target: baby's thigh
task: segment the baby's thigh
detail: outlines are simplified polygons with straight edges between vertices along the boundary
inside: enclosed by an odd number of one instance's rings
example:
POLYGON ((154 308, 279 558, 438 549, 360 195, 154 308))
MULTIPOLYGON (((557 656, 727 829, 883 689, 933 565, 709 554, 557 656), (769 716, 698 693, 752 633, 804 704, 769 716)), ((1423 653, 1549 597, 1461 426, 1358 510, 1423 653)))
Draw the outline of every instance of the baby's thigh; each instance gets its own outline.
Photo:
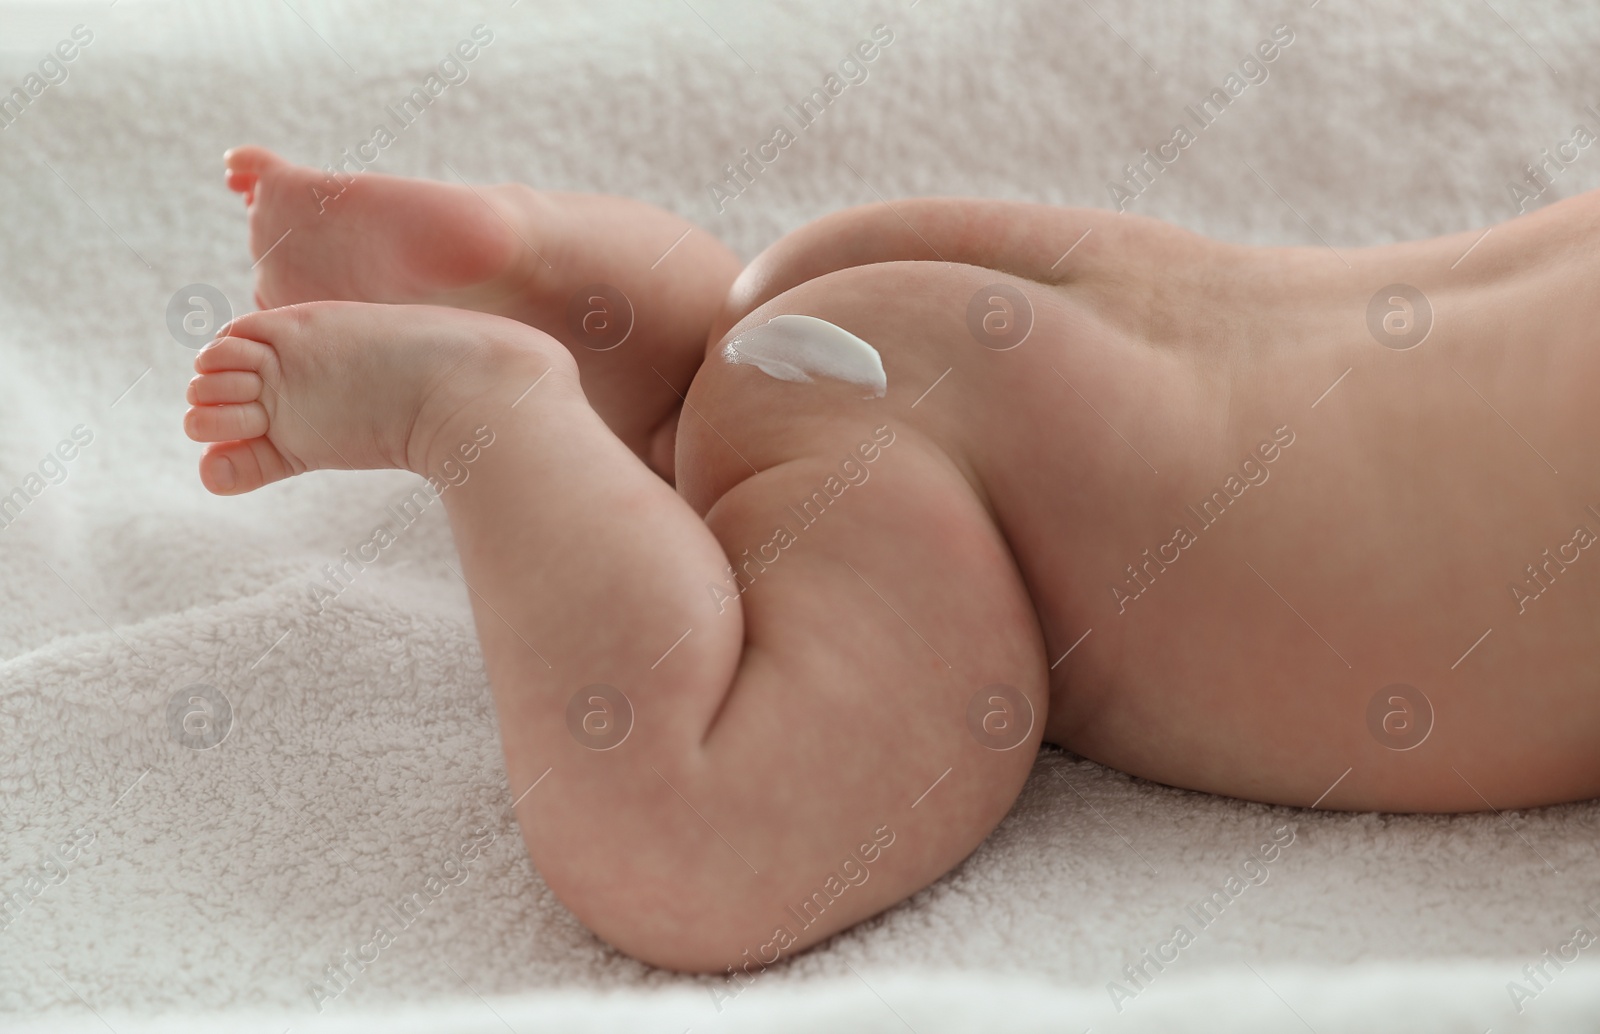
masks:
POLYGON ((1114 251, 1129 237, 1148 237, 1176 232, 1153 220, 1098 211, 1021 202, 970 198, 933 197, 898 200, 848 208, 817 219, 785 235, 757 256, 738 277, 713 328, 716 338, 756 308, 807 282, 837 271, 880 263, 918 262, 975 266, 1042 283, 1062 283, 1108 247, 1114 251))
MULTIPOLYGON (((701 947, 706 960, 738 955, 743 948, 767 963, 909 896, 960 862, 1006 814, 1029 771, 1044 719, 1046 672, 1036 617, 1005 540, 959 461, 916 413, 909 388, 877 397, 842 379, 792 381, 712 357, 691 388, 680 433, 679 484, 731 561, 725 579, 705 588, 704 611, 692 623, 738 622, 744 645, 726 697, 706 734, 695 778, 681 790, 728 841, 708 835, 694 899, 716 913, 718 932, 701 947)), ((751 316, 752 325, 785 315, 810 315, 851 329, 882 348, 890 383, 908 367, 893 358, 915 349, 920 333, 912 315, 950 284, 931 284, 912 270, 875 266, 807 283, 751 316)))

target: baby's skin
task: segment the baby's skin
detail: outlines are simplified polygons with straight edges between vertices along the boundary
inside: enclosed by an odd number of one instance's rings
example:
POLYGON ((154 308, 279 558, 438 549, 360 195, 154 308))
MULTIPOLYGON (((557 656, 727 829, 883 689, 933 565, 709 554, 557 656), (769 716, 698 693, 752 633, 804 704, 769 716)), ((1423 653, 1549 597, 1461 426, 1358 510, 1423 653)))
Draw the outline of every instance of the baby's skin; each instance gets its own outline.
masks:
POLYGON ((1483 232, 1369 249, 1236 247, 1129 214, 963 199, 915 199, 846 210, 794 231, 744 267, 726 247, 676 216, 630 200, 358 175, 341 183, 252 147, 227 155, 228 185, 246 196, 261 310, 236 319, 197 358, 185 431, 208 445, 199 473, 209 491, 234 495, 316 468, 403 468, 428 476, 469 463, 470 477, 444 492, 494 694, 516 812, 533 862, 556 895, 599 936, 640 959, 685 971, 756 971, 904 899, 965 859, 1013 805, 1041 739, 1152 781, 1275 804, 1332 809, 1445 812, 1545 805, 1600 795, 1600 706, 1593 691, 1600 609, 1600 436, 1596 194, 1561 202, 1483 232), (722 344, 786 313, 826 319, 877 349, 888 383, 880 398, 843 379, 784 380, 723 357, 722 344))

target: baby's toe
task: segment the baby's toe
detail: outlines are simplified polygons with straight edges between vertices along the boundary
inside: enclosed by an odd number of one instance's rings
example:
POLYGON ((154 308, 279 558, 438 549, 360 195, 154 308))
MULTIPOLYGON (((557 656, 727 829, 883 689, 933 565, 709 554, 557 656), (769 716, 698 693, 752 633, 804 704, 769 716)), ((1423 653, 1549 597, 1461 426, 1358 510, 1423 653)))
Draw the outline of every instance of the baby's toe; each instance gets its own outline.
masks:
POLYGON ((198 374, 213 374, 231 371, 245 371, 258 372, 266 369, 277 357, 272 347, 260 341, 242 337, 226 336, 218 338, 203 348, 196 356, 194 367, 198 374))
POLYGON ((240 404, 260 399, 263 382, 259 374, 246 370, 229 370, 198 375, 189 382, 186 399, 191 405, 240 404))
POLYGON ((205 488, 217 495, 233 495, 252 491, 268 483, 289 477, 295 472, 276 447, 265 437, 240 441, 232 441, 209 447, 200 462, 200 477, 205 488))
POLYGON ((270 426, 269 415, 260 401, 251 401, 243 404, 201 405, 189 409, 184 420, 185 433, 193 440, 200 442, 232 442, 256 438, 266 434, 270 426))
POLYGON ((287 163, 269 150, 256 146, 242 146, 225 152, 224 159, 226 172, 225 179, 229 189, 245 195, 247 202, 253 200, 254 189, 260 177, 276 167, 287 163))

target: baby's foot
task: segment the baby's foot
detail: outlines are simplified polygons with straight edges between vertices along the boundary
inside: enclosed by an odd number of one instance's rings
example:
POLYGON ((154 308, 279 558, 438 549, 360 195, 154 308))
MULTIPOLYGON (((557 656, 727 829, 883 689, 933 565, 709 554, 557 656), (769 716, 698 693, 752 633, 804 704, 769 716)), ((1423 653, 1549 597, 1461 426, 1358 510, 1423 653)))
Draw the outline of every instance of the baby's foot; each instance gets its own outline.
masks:
POLYGON ((491 306, 523 285, 540 261, 520 238, 537 232, 524 216, 526 198, 513 203, 506 194, 526 189, 512 186, 478 188, 368 173, 334 176, 317 169, 295 165, 260 147, 239 147, 225 154, 227 186, 244 196, 248 207, 250 250, 257 263, 257 301, 264 309, 314 300, 348 300, 397 303, 478 301, 491 306))
POLYGON ((199 464, 202 483, 215 494, 239 494, 308 470, 401 468, 429 474, 436 444, 448 450, 489 412, 507 412, 517 392, 555 367, 575 375, 569 355, 555 342, 525 326, 488 315, 436 307, 320 302, 248 314, 230 323, 219 338, 197 354, 184 428, 190 439, 211 444, 199 464))
POLYGON ((585 396, 614 433, 657 470, 670 477, 673 417, 705 350, 707 335, 742 264, 723 244, 674 214, 633 199, 585 194, 545 193, 517 184, 477 187, 364 173, 337 176, 289 163, 260 147, 240 147, 227 153, 227 185, 245 196, 249 209, 251 251, 257 260, 257 302, 264 307, 325 299, 446 305, 504 316, 540 329, 565 344, 577 360, 585 396))

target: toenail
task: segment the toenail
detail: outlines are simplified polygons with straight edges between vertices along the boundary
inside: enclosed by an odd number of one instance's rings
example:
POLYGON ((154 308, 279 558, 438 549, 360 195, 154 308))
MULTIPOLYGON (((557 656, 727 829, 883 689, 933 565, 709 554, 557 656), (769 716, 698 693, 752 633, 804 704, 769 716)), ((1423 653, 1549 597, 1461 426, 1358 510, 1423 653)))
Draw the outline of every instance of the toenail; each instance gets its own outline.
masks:
POLYGON ((234 487, 237 480, 236 469, 231 459, 224 456, 219 458, 220 462, 215 466, 215 480, 217 487, 223 490, 228 490, 234 487))

